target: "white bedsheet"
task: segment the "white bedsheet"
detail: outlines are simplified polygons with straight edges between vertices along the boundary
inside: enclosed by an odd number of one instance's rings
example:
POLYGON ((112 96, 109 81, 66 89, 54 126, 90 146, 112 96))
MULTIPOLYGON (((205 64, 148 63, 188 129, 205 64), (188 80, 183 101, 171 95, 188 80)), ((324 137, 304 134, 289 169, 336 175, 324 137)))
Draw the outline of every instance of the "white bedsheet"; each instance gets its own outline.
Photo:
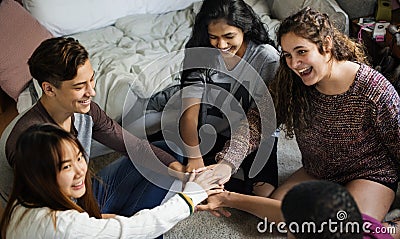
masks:
POLYGON ((96 83, 96 95, 94 99, 106 112, 109 116, 117 120, 121 120, 122 111, 126 96, 129 89, 139 97, 145 98, 149 97, 154 93, 174 84, 178 84, 179 71, 183 60, 183 48, 190 36, 195 10, 199 8, 201 3, 196 3, 185 9, 162 14, 147 14, 133 15, 118 19, 114 25, 99 29, 72 35, 71 36, 79 40, 89 52, 91 62, 95 71, 96 83))

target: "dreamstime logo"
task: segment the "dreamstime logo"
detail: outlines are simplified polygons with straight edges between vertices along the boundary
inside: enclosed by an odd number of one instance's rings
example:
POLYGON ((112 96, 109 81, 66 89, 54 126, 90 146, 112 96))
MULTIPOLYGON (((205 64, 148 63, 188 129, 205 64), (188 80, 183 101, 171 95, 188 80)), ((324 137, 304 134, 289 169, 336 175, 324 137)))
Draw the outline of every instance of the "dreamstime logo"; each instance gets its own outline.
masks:
POLYGON ((292 222, 288 223, 284 222, 274 223, 276 222, 268 222, 267 218, 257 224, 257 228, 258 232, 263 233, 272 233, 276 229, 280 233, 286 233, 290 232, 296 234, 300 233, 303 234, 320 234, 328 232, 332 234, 338 233, 343 234, 351 234, 366 233, 379 234, 394 233, 397 229, 394 227, 379 227, 372 231, 372 223, 366 222, 361 223, 347 220, 348 216, 347 211, 339 210, 336 214, 336 219, 329 219, 325 221, 317 223, 315 222, 301 222, 303 223, 292 222))
POLYGON ((342 210, 339 210, 336 215, 336 218, 340 221, 346 220, 348 216, 347 214, 348 213, 342 210))
MULTIPOLYGON (((198 69, 206 69, 207 73, 227 77, 234 80, 221 83, 211 82, 206 73, 195 78, 194 83, 181 89, 177 87, 168 97, 154 98, 141 98, 136 94, 133 85, 125 100, 123 111, 122 126, 135 135, 145 136, 149 131, 155 132, 160 130, 166 143, 174 153, 186 157, 195 148, 188 145, 181 139, 179 124, 182 114, 194 103, 186 103, 182 99, 191 98, 198 98, 201 104, 199 112, 200 120, 198 129, 200 141, 199 147, 203 155, 213 148, 217 138, 217 133, 227 128, 233 133, 241 126, 241 133, 244 138, 250 140, 249 124, 246 113, 249 108, 256 107, 259 111, 261 122, 261 141, 248 176, 253 177, 259 173, 266 163, 274 145, 274 140, 272 136, 276 129, 275 109, 267 87, 257 71, 249 63, 241 61, 232 71, 228 71, 222 63, 219 51, 214 48, 192 48, 168 54, 152 63, 139 75, 138 79, 151 75, 158 77, 156 82, 170 81, 172 77, 179 75, 181 70, 198 69), (181 69, 177 72, 171 72, 167 74, 164 68, 160 67, 160 63, 172 65, 178 63, 173 61, 182 61, 185 53, 187 57, 184 65, 185 69, 181 69), (216 127, 205 120, 211 112, 215 114, 213 119, 223 123, 216 127), (162 110, 154 110, 149 113, 149 109, 161 106, 162 110)), ((125 144, 129 155, 138 170, 149 180, 160 187, 169 188, 171 183, 163 179, 160 174, 166 175, 168 171, 166 166, 161 163, 155 155, 150 158, 142 158, 138 157, 137 147, 125 139, 125 144)), ((234 155, 245 158, 247 152, 236 152, 231 145, 226 155, 234 155)))

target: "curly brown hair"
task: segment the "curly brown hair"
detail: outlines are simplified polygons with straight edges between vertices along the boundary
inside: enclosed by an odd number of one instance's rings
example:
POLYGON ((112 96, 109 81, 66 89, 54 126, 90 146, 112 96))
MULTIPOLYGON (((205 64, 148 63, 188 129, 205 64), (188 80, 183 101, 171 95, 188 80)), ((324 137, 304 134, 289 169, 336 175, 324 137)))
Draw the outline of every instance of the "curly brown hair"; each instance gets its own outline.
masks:
MULTIPOLYGON (((277 36, 278 44, 281 45, 281 39, 283 35, 291 32, 300 37, 304 38, 317 45, 318 50, 321 54, 325 54, 324 47, 327 43, 326 38, 330 36, 333 41, 331 50, 332 59, 338 61, 353 61, 368 64, 364 46, 351 39, 334 27, 329 19, 328 15, 307 7, 284 19, 277 30, 277 36)), ((270 84, 270 91, 275 103, 277 122, 280 128, 284 130, 287 138, 293 138, 295 129, 301 129, 306 128, 311 119, 311 107, 308 100, 311 86, 304 85, 300 78, 289 68, 284 57, 281 55, 280 65, 275 76, 275 80, 270 84)))

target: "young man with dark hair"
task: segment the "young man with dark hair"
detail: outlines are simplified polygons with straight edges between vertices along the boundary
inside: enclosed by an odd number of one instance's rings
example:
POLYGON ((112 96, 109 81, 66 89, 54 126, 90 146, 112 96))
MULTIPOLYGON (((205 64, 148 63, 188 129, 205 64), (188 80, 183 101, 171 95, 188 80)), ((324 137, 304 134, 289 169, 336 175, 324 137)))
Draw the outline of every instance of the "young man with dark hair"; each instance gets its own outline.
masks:
POLYGON ((14 157, 16 142, 21 133, 31 125, 45 122, 57 124, 65 130, 76 135, 89 156, 92 138, 109 147, 125 155, 102 169, 98 174, 101 180, 94 178, 93 190, 101 209, 101 213, 110 213, 129 216, 144 208, 151 208, 160 204, 167 192, 167 186, 163 187, 155 185, 142 175, 143 169, 139 172, 143 165, 145 172, 154 171, 149 174, 161 173, 155 177, 167 177, 170 170, 181 172, 185 171, 184 166, 168 153, 134 136, 126 131, 116 122, 110 118, 106 114, 92 99, 95 95, 95 74, 89 59, 88 52, 76 39, 59 37, 45 40, 34 52, 28 62, 31 74, 39 83, 42 89, 42 95, 36 104, 16 118, 3 133, 1 140, 1 152, 2 156, 0 162, 1 173, 9 175, 9 181, 1 183, 1 195, 3 200, 7 200, 12 184, 12 166, 14 162, 14 157), (162 166, 158 159, 166 166, 162 166))

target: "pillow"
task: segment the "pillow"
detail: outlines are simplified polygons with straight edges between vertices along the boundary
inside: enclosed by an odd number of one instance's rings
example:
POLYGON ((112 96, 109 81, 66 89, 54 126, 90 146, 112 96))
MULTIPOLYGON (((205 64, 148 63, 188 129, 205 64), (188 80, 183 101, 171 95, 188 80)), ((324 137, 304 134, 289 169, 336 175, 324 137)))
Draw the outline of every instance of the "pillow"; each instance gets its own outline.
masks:
POLYGON ((335 0, 323 0, 325 1, 317 0, 268 0, 272 2, 271 15, 275 18, 282 20, 298 11, 307 6, 309 6, 314 9, 324 13, 328 14, 330 19, 333 23, 338 29, 346 34, 350 33, 349 32, 349 20, 348 16, 343 9, 342 10, 335 0))
POLYGON ((149 0, 83 0, 22 0, 25 8, 44 26, 55 36, 69 35, 80 32, 99 28, 111 25, 119 18, 135 14, 145 14, 149 13, 154 14, 164 13, 170 11, 179 10, 187 7, 192 3, 200 0, 177 0, 171 1, 149 0))
POLYGON ((271 13, 272 17, 277 19, 282 20, 294 13, 298 11, 303 8, 302 7, 304 2, 304 0, 288 0, 284 1, 280 0, 273 0, 271 6, 271 13))
POLYGON ((377 0, 351 0, 353 1, 345 0, 336 0, 341 7, 343 9, 344 9, 349 16, 350 19, 353 19, 361 17, 372 16, 374 15, 376 4, 377 6, 377 0))
POLYGON ((259 15, 260 15, 260 17, 264 15, 270 15, 270 11, 269 7, 267 3, 267 1, 263 0, 245 0, 246 3, 251 6, 254 11, 259 15))
POLYGON ((42 26, 17 2, 13 0, 3 0, 0 6, 0 30, 1 34, 0 41, 0 87, 10 96, 16 101, 17 101, 19 95, 31 79, 31 77, 27 63, 28 59, 39 44, 45 39, 52 37, 52 35, 42 26))

